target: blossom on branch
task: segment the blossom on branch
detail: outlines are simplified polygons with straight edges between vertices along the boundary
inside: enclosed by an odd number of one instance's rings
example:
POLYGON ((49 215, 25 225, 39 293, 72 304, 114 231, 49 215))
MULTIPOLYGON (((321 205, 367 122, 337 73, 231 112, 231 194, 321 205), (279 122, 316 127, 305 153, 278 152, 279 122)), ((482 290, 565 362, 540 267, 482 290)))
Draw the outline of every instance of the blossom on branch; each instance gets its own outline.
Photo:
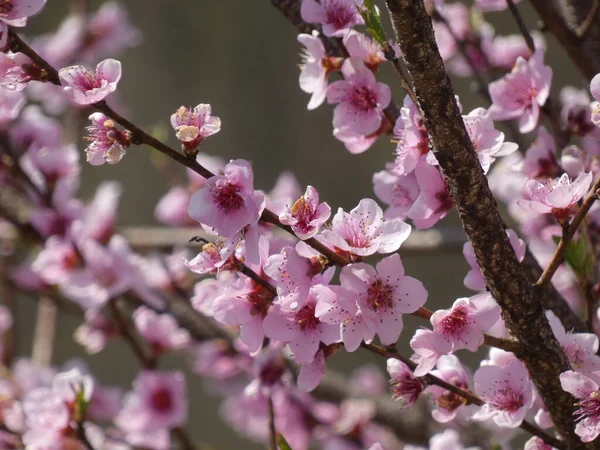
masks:
POLYGON ((59 71, 59 77, 64 90, 67 96, 74 102, 80 105, 87 105, 99 102, 103 100, 110 94, 115 91, 118 83, 121 77, 121 63, 113 59, 107 59, 98 64, 94 73, 82 66, 72 66, 64 68, 59 71))

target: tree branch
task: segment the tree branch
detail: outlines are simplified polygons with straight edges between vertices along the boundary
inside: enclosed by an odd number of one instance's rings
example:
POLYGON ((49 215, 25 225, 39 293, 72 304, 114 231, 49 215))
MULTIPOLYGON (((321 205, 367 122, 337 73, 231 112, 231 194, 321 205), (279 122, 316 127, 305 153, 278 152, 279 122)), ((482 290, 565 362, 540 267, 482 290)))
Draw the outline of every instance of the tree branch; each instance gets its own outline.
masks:
POLYGON ((434 153, 443 171, 448 188, 483 273, 486 283, 502 310, 502 315, 510 332, 521 344, 521 358, 527 367, 560 435, 575 449, 583 446, 574 431, 573 412, 574 398, 560 388, 559 375, 570 368, 567 358, 556 340, 544 315, 541 302, 534 295, 533 288, 517 258, 507 236, 493 197, 466 130, 456 102, 451 82, 437 48, 430 19, 421 0, 386 0, 396 35, 418 99, 425 126, 431 139, 434 153))

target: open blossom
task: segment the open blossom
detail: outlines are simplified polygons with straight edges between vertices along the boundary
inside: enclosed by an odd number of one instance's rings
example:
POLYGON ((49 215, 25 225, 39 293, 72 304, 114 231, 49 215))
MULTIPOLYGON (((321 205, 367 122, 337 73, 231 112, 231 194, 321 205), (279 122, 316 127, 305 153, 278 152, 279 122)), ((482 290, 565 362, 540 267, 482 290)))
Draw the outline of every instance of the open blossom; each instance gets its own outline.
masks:
POLYGON ((528 411, 532 407, 534 398, 533 393, 533 384, 523 363, 518 360, 513 360, 504 366, 485 365, 479 368, 474 375, 475 392, 486 402, 473 417, 474 420, 486 420, 492 418, 499 427, 516 428, 522 423, 528 411))
POLYGON ((299 82, 301 90, 312 95, 307 107, 311 111, 322 104, 326 97, 327 84, 328 78, 331 72, 338 70, 342 62, 342 58, 333 58, 328 56, 323 43, 319 37, 319 32, 314 29, 312 35, 308 34, 299 34, 297 38, 298 42, 305 46, 305 50, 302 56, 301 73, 299 78, 299 82))
POLYGON ((409 96, 406 96, 398 118, 394 126, 393 135, 397 142, 396 151, 396 157, 394 163, 387 168, 393 173, 400 176, 408 174, 414 170, 421 156, 429 154, 429 139, 428 134, 424 126, 421 114, 417 107, 412 101, 409 96))
POLYGON ((551 134, 547 131, 545 127, 540 126, 535 140, 527 150, 524 158, 521 164, 523 173, 529 178, 552 178, 560 173, 560 168, 557 161, 555 141, 551 134))
POLYGON ((327 345, 340 341, 340 331, 339 326, 323 322, 315 316, 315 309, 317 302, 324 298, 331 299, 336 295, 332 290, 321 285, 312 288, 303 306, 296 310, 288 310, 278 305, 272 306, 264 320, 263 326, 266 336, 281 342, 288 343, 296 361, 303 364, 307 364, 313 361, 321 342, 327 345))
MULTIPOLYGON (((454 393, 436 385, 432 385, 427 388, 426 392, 433 395, 437 408, 432 411, 432 417, 437 421, 441 423, 447 423, 455 418, 460 407, 465 404, 465 399, 454 393)), ((440 357, 437 363, 437 370, 432 371, 431 375, 435 376, 459 388, 468 390, 468 374, 456 356, 452 355, 445 355, 440 357)))
POLYGON ((582 442, 590 442, 596 439, 600 434, 600 372, 595 372, 587 376, 577 372, 569 370, 560 375, 560 380, 562 388, 573 395, 579 401, 574 405, 578 408, 574 414, 577 424, 575 430, 576 434, 581 438, 582 442))
POLYGON ((306 190, 303 196, 296 200, 293 206, 280 214, 280 219, 281 223, 291 226, 293 230, 300 239, 304 240, 312 237, 318 232, 320 227, 328 220, 331 214, 331 209, 327 203, 319 203, 319 195, 316 189, 309 185, 306 190))
POLYGON ((130 132, 126 130, 118 130, 113 120, 101 113, 97 112, 89 116, 89 120, 93 123, 85 129, 90 133, 86 138, 90 143, 86 149, 86 158, 89 163, 96 166, 104 164, 105 162, 112 165, 118 163, 123 157, 130 146, 132 141, 132 137, 130 132))
MULTIPOLYGON (((471 269, 466 276, 464 280, 464 284, 467 288, 478 291, 482 291, 486 290, 486 284, 479 266, 476 260, 472 245, 470 241, 467 241, 463 247, 463 254, 471 269)), ((512 229, 508 229, 506 232, 512 247, 515 251, 518 260, 522 263, 526 252, 526 245, 524 241, 520 239, 516 233, 512 229)))
POLYGON ((231 237, 248 225, 252 224, 257 222, 264 207, 264 194, 253 190, 253 173, 250 164, 244 160, 233 160, 225 166, 224 175, 216 175, 208 179, 203 187, 194 193, 191 199, 189 207, 189 214, 192 218, 205 225, 211 227, 222 236, 227 238, 231 237))
POLYGON ((325 241, 341 251, 361 256, 366 256, 376 253, 390 253, 396 251, 409 236, 411 229, 409 225, 399 219, 383 220, 383 212, 373 199, 362 199, 356 208, 347 213, 340 208, 332 220, 331 230, 323 230, 321 235, 325 241))
POLYGON ((26 99, 22 92, 12 91, 5 89, 0 89, 0 126, 4 126, 11 122, 17 118, 26 101, 26 99))
POLYGON ((408 217, 408 212, 418 197, 420 190, 414 172, 404 176, 396 175, 394 171, 385 170, 373 174, 373 189, 375 194, 379 200, 388 205, 384 213, 384 219, 399 219, 404 220, 408 217))
POLYGON ((463 118, 466 128, 484 172, 487 173, 491 165, 497 158, 511 154, 517 150, 518 145, 510 142, 504 142, 504 134, 494 128, 494 124, 488 112, 483 108, 476 108, 463 118))
POLYGON ((150 346, 155 353, 171 350, 186 348, 191 342, 190 334, 187 330, 180 328, 174 317, 169 314, 158 314, 145 306, 141 306, 133 313, 133 320, 137 330, 150 346))
POLYGON ((0 53, 0 87, 13 91, 20 91, 24 89, 31 80, 38 79, 42 75, 42 71, 36 66, 32 62, 27 56, 21 53, 0 53))
POLYGON ((323 33, 327 36, 343 37, 352 27, 365 23, 358 11, 357 6, 362 6, 364 0, 322 0, 319 2, 315 0, 302 0, 300 12, 303 20, 309 23, 322 23, 323 33))
POLYGON ((59 77, 65 92, 70 99, 76 103, 82 105, 87 105, 99 102, 103 100, 110 94, 115 91, 118 83, 121 77, 121 63, 113 59, 107 59, 98 64, 94 73, 82 66, 72 66, 59 70, 59 77))
MULTIPOLYGON (((590 91, 596 102, 600 102, 600 74, 595 75, 590 84, 590 91)), ((596 126, 600 126, 600 103, 596 103, 592 112, 591 119, 596 126)))
POLYGON ((391 358, 387 360, 387 370, 390 376, 389 384, 391 389, 392 399, 399 402, 402 406, 407 408, 413 406, 426 386, 424 380, 414 376, 413 371, 405 364, 399 360, 391 358))
POLYGON ((115 420, 118 427, 128 432, 151 431, 159 429, 169 429, 177 427, 185 423, 188 412, 188 407, 185 378, 182 372, 160 372, 145 370, 140 373, 133 384, 134 390, 127 394, 123 408, 115 420))
POLYGON ((346 49, 351 57, 356 57, 362 60, 366 66, 376 71, 377 66, 386 60, 383 50, 380 44, 368 36, 354 30, 350 30, 343 38, 343 42, 346 49))
POLYGON ((181 106, 171 117, 171 126, 175 129, 177 138, 181 141, 184 150, 193 151, 197 149, 199 145, 205 138, 210 136, 219 132, 221 128, 221 120, 217 116, 212 116, 211 104, 198 104, 194 109, 181 106))
POLYGON ((22 27, 26 25, 27 21, 27 18, 36 14, 42 9, 46 2, 46 0, 5 0, 0 3, 0 50, 5 49, 8 41, 8 26, 22 27))
POLYGON ((377 81, 374 75, 365 65, 362 61, 356 58, 349 58, 342 64, 342 73, 345 79, 331 83, 327 89, 327 99, 329 104, 337 104, 334 111, 333 128, 341 128, 348 127, 357 133, 367 135, 374 133, 381 127, 383 111, 391 102, 391 89, 385 84, 377 81))
POLYGON ((568 174, 564 174, 559 178, 544 182, 540 182, 534 179, 526 180, 525 189, 529 199, 518 199, 517 204, 523 208, 541 214, 552 213, 558 220, 567 220, 573 213, 578 201, 586 194, 592 182, 592 173, 582 173, 575 180, 571 181, 568 174))
POLYGON ((343 268, 340 276, 341 286, 345 289, 337 295, 346 295, 355 300, 362 312, 367 325, 378 334, 381 341, 385 346, 396 342, 403 328, 402 315, 414 312, 426 302, 427 292, 421 282, 411 277, 405 275, 403 266, 399 254, 394 254, 383 259, 377 264, 376 268, 364 263, 351 264, 343 268))
POLYGON ((544 53, 540 48, 527 61, 519 56, 512 71, 503 78, 490 84, 489 90, 493 103, 490 112, 492 118, 496 120, 506 120, 519 118, 519 130, 523 133, 527 133, 533 130, 537 125, 541 108, 545 103, 549 95, 552 76, 552 69, 543 63, 544 53))
POLYGON ((438 167, 429 164, 426 160, 426 156, 422 156, 416 165, 415 172, 417 182, 420 190, 417 198, 407 214, 415 226, 422 229, 426 229, 431 227, 441 219, 446 216, 453 206, 453 202, 447 190, 444 179, 438 167))

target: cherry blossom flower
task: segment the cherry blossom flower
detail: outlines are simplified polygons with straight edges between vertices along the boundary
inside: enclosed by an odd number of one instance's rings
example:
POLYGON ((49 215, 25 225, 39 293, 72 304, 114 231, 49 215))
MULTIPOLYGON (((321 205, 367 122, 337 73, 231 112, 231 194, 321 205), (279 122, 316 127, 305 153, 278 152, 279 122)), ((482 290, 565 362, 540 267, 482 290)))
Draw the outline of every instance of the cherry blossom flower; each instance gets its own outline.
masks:
POLYGON ((381 341, 385 346, 396 342, 403 328, 402 315, 414 312, 426 302, 427 292, 421 282, 404 274, 404 270, 399 254, 394 254, 381 260, 375 268, 365 263, 358 263, 345 266, 342 270, 340 277, 341 284, 344 289, 338 295, 349 295, 356 301, 362 312, 367 325, 378 334, 381 341))
POLYGON ((370 37, 354 30, 350 30, 343 38, 344 45, 350 56, 358 58, 362 60, 369 69, 376 70, 379 64, 386 61, 381 45, 370 37))
POLYGON ((264 207, 264 194, 253 190, 253 173, 249 163, 244 160, 233 160, 225 166, 224 175, 216 175, 208 179, 203 187, 194 193, 191 199, 189 207, 189 215, 198 222, 212 228, 222 236, 227 238, 231 237, 248 225, 253 224, 257 222, 264 207))
POLYGON ((490 84, 489 89, 493 104, 490 110, 491 117, 496 120, 506 120, 519 118, 519 129, 521 133, 528 133, 536 127, 539 119, 540 109, 545 103, 549 95, 552 76, 552 69, 543 63, 544 51, 538 48, 528 61, 519 56, 512 71, 503 78, 490 84))
MULTIPOLYGON (((501 11, 507 8, 507 2, 502 0, 476 0, 475 3, 483 12, 501 11)), ((521 0, 514 0, 514 4, 518 4, 521 0)))
POLYGON ((404 99, 404 104, 400 111, 400 115, 396 121, 393 131, 393 136, 397 140, 397 144, 395 152, 396 156, 394 163, 387 168, 393 173, 400 176, 410 174, 414 169, 421 156, 429 154, 429 139, 428 134, 424 126, 420 112, 417 107, 408 96, 404 99))
POLYGON ((575 430, 576 434, 581 438, 582 442, 590 442, 596 439, 600 434, 600 375, 598 372, 589 374, 587 376, 577 372, 569 370, 560 375, 560 380, 562 388, 580 401, 574 405, 579 408, 574 413, 577 424, 575 430))
POLYGON ((322 322, 315 315, 315 309, 317 302, 323 299, 330 302, 336 294, 330 289, 324 286, 314 286, 310 291, 309 295, 303 306, 296 310, 287 311, 278 305, 274 305, 269 311, 263 323, 263 328, 267 337, 289 344, 297 362, 304 364, 312 362, 317 352, 320 341, 327 345, 340 341, 340 330, 338 326, 322 322))
POLYGON ((121 63, 113 59, 107 59, 97 65, 95 73, 91 72, 83 66, 72 66, 64 68, 59 71, 59 77, 64 90, 68 97, 74 102, 80 105, 87 105, 99 102, 103 100, 110 94, 115 91, 118 83, 121 77, 121 63))
POLYGON ((409 225, 399 219, 383 220, 383 212, 376 202, 371 199, 362 199, 357 207, 346 214, 341 207, 332 219, 331 230, 323 230, 320 235, 327 243, 339 250, 361 256, 366 256, 376 253, 390 253, 396 251, 408 237, 411 229, 409 225))
POLYGON ((299 34, 297 38, 298 42, 305 46, 305 50, 302 55, 301 74, 300 72, 299 82, 301 90, 312 95, 307 107, 308 110, 313 110, 320 106, 326 98, 327 83, 328 77, 332 72, 338 70, 342 62, 342 58, 332 58, 328 57, 323 43, 319 37, 319 32, 314 29, 312 35, 308 34, 299 34))
POLYGON ((188 208, 190 201, 191 195, 188 190, 182 186, 174 186, 160 199, 155 208, 154 213, 155 217, 160 223, 174 227, 189 227, 194 225, 195 221, 191 219, 188 213, 188 208))
POLYGON ((591 120, 592 105, 588 91, 577 89, 571 86, 566 86, 560 90, 560 101, 562 105, 561 113, 561 117, 567 125, 569 132, 575 136, 585 136, 593 133, 597 131, 595 125, 591 120))
MULTIPOLYGON (((437 408, 432 411, 432 416, 437 422, 446 423, 454 419, 459 411, 459 408, 465 404, 465 400, 456 394, 436 385, 431 385, 427 387, 426 392, 432 394, 437 408)), ((440 357, 437 363, 437 370, 432 371, 431 375, 435 376, 459 388, 468 390, 468 375, 457 357, 453 355, 445 355, 440 357)))
POLYGON ((425 382, 424 380, 414 376, 413 371, 405 364, 399 360, 391 358, 387 360, 387 370, 391 378, 389 381, 391 388, 392 399, 400 403, 403 408, 408 408, 414 405, 425 388, 425 382))
POLYGON ((158 314, 145 306, 141 306, 133 313, 133 320, 137 330, 150 346, 154 353, 158 354, 165 351, 181 349, 188 347, 191 342, 191 337, 187 330, 180 328, 174 317, 169 314, 158 314))
POLYGON ((23 148, 38 147, 59 148, 63 142, 62 135, 63 129, 60 123, 56 119, 46 116, 41 108, 37 105, 29 105, 23 109, 18 121, 12 125, 9 131, 11 139, 15 141, 15 144, 23 148))
POLYGON ((522 172, 529 178, 552 178, 560 173, 560 168, 557 161, 555 141, 551 134, 547 131, 545 127, 540 126, 538 130, 538 134, 535 140, 525 153, 525 157, 522 163, 522 172))
POLYGON ((327 203, 319 203, 319 195, 316 189, 309 185, 306 190, 303 196, 296 200, 292 207, 283 212, 279 216, 281 223, 291 226, 297 237, 303 240, 313 237, 318 232, 320 227, 328 220, 331 214, 331 209, 327 203))
POLYGON ((181 106, 171 117, 171 126, 175 129, 177 138, 181 141, 184 151, 194 153, 202 141, 206 138, 219 132, 221 128, 221 120, 217 117, 211 115, 211 105, 207 104, 198 104, 194 109, 181 106))
POLYGON ((523 450, 556 450, 555 448, 550 445, 546 444, 542 439, 536 436, 535 436, 531 438, 525 443, 523 450))
POLYGON ((500 427, 514 428, 518 427, 533 404, 533 386, 526 369, 520 361, 514 360, 503 366, 486 365, 479 368, 474 375, 475 391, 485 403, 473 416, 474 420, 483 420, 492 419, 500 427))
POLYGON ((28 17, 35 15, 42 9, 46 2, 46 0, 5 0, 0 5, 0 49, 4 49, 7 47, 8 39, 8 26, 23 27, 26 25, 28 17))
POLYGON ((517 204, 523 208, 539 214, 544 214, 551 213, 559 220, 568 220, 573 213, 578 201, 586 194, 592 182, 592 173, 582 173, 575 180, 571 181, 568 174, 564 174, 558 179, 554 179, 543 183, 533 179, 528 180, 525 185, 525 189, 530 199, 518 199, 517 204))
MULTIPOLYGON (((460 435, 458 431, 451 429, 446 429, 445 431, 438 433, 430 438, 428 450, 479 450, 481 447, 470 447, 466 449, 461 442, 460 435)), ((405 445, 403 450, 425 450, 425 447, 418 447, 410 445, 405 445)))
POLYGON ((343 37, 351 28, 364 22, 358 11, 357 7, 362 5, 364 0, 323 0, 319 2, 315 0, 302 0, 300 12, 303 20, 309 23, 320 23, 323 27, 323 33, 327 36, 343 37))
POLYGON ((37 79, 41 79, 42 71, 25 55, 21 53, 2 53, 0 56, 0 87, 13 91, 20 91, 26 88, 29 82, 37 79))
POLYGON ((423 155, 416 165, 415 172, 417 182, 420 190, 417 198, 407 214, 415 226, 422 229, 426 229, 431 227, 441 219, 446 216, 453 206, 453 202, 446 188, 446 184, 440 171, 437 167, 431 165, 426 161, 426 157, 423 155))
MULTIPOLYGON (((297 383, 299 389, 306 392, 310 392, 316 388, 319 384, 326 371, 326 358, 323 350, 318 350, 313 360, 308 364, 301 364, 301 366, 298 375, 297 383)), ((338 335, 339 333, 339 326, 338 328, 338 335)))
POLYGON ((159 429, 171 429, 184 424, 187 418, 188 409, 185 378, 182 372, 160 372, 144 370, 137 377, 133 384, 134 390, 126 395, 124 407, 115 420, 117 426, 126 431, 151 431, 159 429))
MULTIPOLYGON (((470 241, 467 241, 463 247, 463 254, 471 269, 467 274, 464 280, 464 285, 468 288, 477 291, 482 291, 486 290, 486 284, 479 266, 476 260, 472 245, 470 241)), ((522 262, 525 256, 526 250, 526 245, 524 241, 520 239, 516 233, 512 229, 508 229, 506 232, 512 247, 515 251, 518 261, 522 262)))
POLYGON ((236 248, 235 243, 230 240, 210 242, 202 246, 202 250, 196 257, 189 261, 185 261, 186 267, 193 272, 200 274, 213 273, 217 270, 225 265, 233 254, 236 248))
POLYGON ((518 147, 516 143, 504 142, 504 134, 494 128, 494 124, 488 111, 483 108, 476 108, 463 118, 466 128, 485 174, 487 173, 492 163, 499 157, 506 156, 516 151, 518 147))
POLYGON ((384 213, 384 219, 399 219, 404 220, 408 217, 408 212, 418 197, 420 190, 414 172, 404 176, 396 175, 394 171, 384 170, 373 174, 373 189, 375 194, 379 200, 388 205, 384 213))
POLYGON ((600 126, 600 102, 600 85, 600 74, 595 75, 590 84, 590 91, 596 102, 592 111, 591 120, 596 126, 600 126))
POLYGON ((26 100, 22 92, 12 91, 5 89, 0 89, 0 126, 4 127, 18 117, 21 110, 25 104, 26 100))
POLYGON ((600 371, 600 358, 597 354, 599 346, 599 340, 595 333, 581 333, 567 332, 560 321, 552 311, 546 311, 546 315, 556 338, 568 359, 571 366, 575 371, 588 375, 592 373, 600 371))
POLYGON ((121 161, 132 142, 132 137, 130 132, 126 130, 118 130, 113 120, 101 113, 97 112, 89 116, 89 120, 93 123, 85 129, 90 133, 86 138, 90 143, 86 149, 86 160, 92 165, 97 166, 106 163, 113 165, 121 161))
POLYGON ((341 71, 344 76, 344 80, 335 81, 327 87, 327 99, 328 103, 337 105, 334 111, 333 126, 337 128, 349 127, 358 134, 368 135, 375 132, 381 127, 383 111, 389 104, 391 100, 391 90, 386 84, 378 82, 373 74, 364 64, 361 60, 354 58, 349 58, 343 63, 341 71))

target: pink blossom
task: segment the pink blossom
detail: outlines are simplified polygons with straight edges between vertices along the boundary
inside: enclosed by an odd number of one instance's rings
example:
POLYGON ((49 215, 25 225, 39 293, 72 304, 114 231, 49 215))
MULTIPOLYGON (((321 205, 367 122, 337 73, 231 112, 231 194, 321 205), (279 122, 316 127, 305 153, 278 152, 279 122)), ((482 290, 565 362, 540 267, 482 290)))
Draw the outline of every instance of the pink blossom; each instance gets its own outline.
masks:
POLYGON ((445 18, 445 22, 450 25, 451 31, 443 21, 434 20, 433 24, 436 41, 438 45, 441 56, 445 62, 454 57, 458 52, 458 48, 455 37, 465 41, 470 31, 469 16, 469 10, 464 4, 456 2, 454 3, 447 3, 440 1, 436 1, 435 5, 437 12, 445 18))
POLYGON ((59 77, 64 90, 68 97, 74 102, 81 105, 87 105, 99 102, 105 99, 105 97, 115 91, 118 83, 121 77, 121 63, 113 59, 107 59, 97 65, 95 73, 91 72, 83 66, 73 66, 61 69, 59 72, 59 77))
POLYGON ((446 188, 446 184, 440 171, 438 168, 427 163, 425 157, 421 157, 415 168, 415 174, 420 190, 419 195, 408 212, 408 217, 412 219, 415 226, 422 229, 426 229, 431 227, 441 219, 446 216, 453 206, 453 202, 446 188))
MULTIPOLYGON (((600 74, 595 75, 590 84, 590 91, 596 102, 600 102, 600 74)), ((600 103, 596 103, 594 106, 591 117, 592 122, 597 126, 600 126, 600 103)))
POLYGON ((403 408, 409 408, 415 404, 425 387, 425 381, 415 376, 410 368, 402 362, 396 359, 387 359, 387 370, 390 376, 389 383, 391 387, 392 399, 400 403, 403 408))
MULTIPOLYGON (((482 291, 486 290, 486 284, 479 266, 476 260, 471 242, 467 241, 463 247, 463 254, 471 269, 466 276, 464 280, 464 285, 468 288, 477 291, 482 291)), ((524 241, 520 239, 516 233, 512 229, 508 229, 506 232, 512 247, 515 251, 518 261, 522 262, 524 258, 526 250, 526 245, 524 241)))
POLYGON ((51 236, 45 243, 44 247, 40 252, 32 265, 32 269, 36 273, 43 279, 45 283, 52 285, 64 283, 68 280, 72 272, 82 264, 80 257, 70 241, 62 239, 57 236, 51 236))
POLYGON ((111 321, 102 313, 97 310, 92 309, 85 312, 85 321, 75 331, 73 335, 74 340, 85 348, 88 354, 96 354, 102 351, 111 337, 115 336, 119 333, 111 321))
MULTIPOLYGON (((438 422, 443 423, 447 423, 455 418, 461 406, 465 404, 463 398, 441 387, 434 385, 427 387, 426 392, 432 394, 437 407, 432 412, 432 417, 438 422)), ((431 375, 435 376, 459 388, 468 390, 468 375, 464 368, 456 356, 452 355, 446 355, 440 357, 437 363, 437 370, 432 371, 431 375)))
POLYGON ((80 170, 79 159, 79 153, 75 145, 66 145, 68 146, 52 148, 31 146, 20 162, 23 169, 31 178, 34 183, 47 191, 51 191, 61 179, 67 177, 72 178, 70 182, 72 186, 78 186, 78 181, 77 176, 80 170))
POLYGON ((185 227, 193 226, 196 222, 188 216, 188 208, 191 196, 188 190, 181 186, 174 186, 160 199, 155 208, 154 213, 155 217, 160 223, 174 227, 180 226, 185 227))
POLYGON ((502 367, 490 365, 479 367, 474 376, 475 392, 486 402, 473 417, 474 420, 483 420, 492 419, 500 427, 514 428, 520 425, 528 411, 533 406, 533 385, 525 367, 519 360, 514 360, 502 367))
POLYGON ((212 228, 221 235, 227 238, 231 237, 248 225, 253 224, 257 222, 264 207, 264 194, 253 190, 253 174, 249 163, 244 160, 233 160, 225 167, 223 175, 216 175, 208 179, 205 185, 193 194, 189 207, 189 215, 197 221, 212 228))
MULTIPOLYGON (((476 0, 475 3, 482 11, 486 12, 497 11, 501 11, 507 8, 507 2, 504 0, 476 0)), ((514 0, 514 4, 518 4, 521 0, 514 0)))
MULTIPOLYGON (((505 35, 501 35, 493 36, 493 31, 486 36, 483 36, 481 46, 488 60, 492 66, 500 68, 504 70, 510 70, 514 66, 516 61, 520 57, 527 59, 531 54, 526 42, 521 34, 505 35)), ((538 33, 534 32, 532 34, 536 49, 545 47, 544 37, 538 33)))
POLYGON ((391 90, 386 84, 378 82, 372 72, 357 58, 348 58, 342 66, 342 73, 345 79, 331 83, 327 89, 327 97, 328 103, 337 105, 334 111, 333 126, 337 128, 349 127, 357 133, 367 135, 374 133, 381 127, 383 111, 391 102, 391 90))
POLYGON ((191 151, 195 151, 203 140, 208 137, 219 132, 221 128, 221 120, 217 117, 211 115, 211 105, 207 104, 198 104, 194 109, 181 106, 176 113, 171 115, 171 126, 175 129, 177 138, 181 141, 184 150, 191 151))
POLYGON ((566 86, 560 90, 560 99, 562 106, 561 113, 561 117, 567 124, 568 129, 572 135, 581 136, 585 136, 597 132, 595 125, 591 120, 592 105, 588 91, 577 89, 571 86, 566 86))
POLYGON ((90 143, 86 149, 87 161, 92 165, 97 166, 106 163, 113 165, 121 161, 132 141, 131 132, 119 130, 113 120, 101 113, 97 112, 89 116, 92 124, 86 128, 89 134, 86 138, 90 143))
MULTIPOLYGON (((458 431, 451 429, 446 429, 445 431, 435 434, 429 441, 429 450, 475 450, 479 450, 479 447, 470 447, 466 449, 461 442, 461 437, 458 431)), ((405 445, 403 450, 424 450, 424 448, 410 445, 405 445)))
POLYGON ((193 272, 200 274, 213 273, 229 262, 229 258, 234 254, 236 247, 235 243, 231 240, 210 242, 202 246, 202 250, 194 259, 185 261, 186 267, 193 272))
POLYGON ((575 180, 571 181, 568 174, 563 174, 560 178, 544 182, 540 182, 534 179, 528 179, 525 185, 525 189, 529 199, 518 199, 517 204, 523 208, 541 214, 552 213, 558 220, 567 220, 573 213, 578 201, 586 194, 592 182, 592 173, 582 173, 575 180))
POLYGON ((326 359, 323 350, 318 350, 314 358, 310 363, 301 365, 298 375, 297 383, 299 389, 305 392, 310 392, 316 388, 319 384, 326 371, 326 359))
POLYGON ((323 33, 327 36, 343 37, 351 28, 364 22, 358 11, 357 6, 362 6, 364 0, 323 0, 319 2, 315 0, 302 0, 300 12, 303 20, 309 23, 319 23, 323 25, 323 33))
POLYGON ((600 434, 600 388, 599 390, 600 378, 598 372, 592 373, 587 376, 580 373, 569 370, 560 375, 560 380, 562 388, 580 401, 575 404, 578 408, 574 414, 577 424, 575 430, 576 434, 581 438, 582 442, 590 442, 596 439, 600 434))
POLYGON ((185 423, 188 413, 188 407, 185 378, 182 372, 159 372, 146 370, 141 372, 133 383, 134 390, 127 394, 123 408, 115 420, 118 427, 126 431, 153 431, 159 429, 170 429, 180 426, 185 423))
POLYGON ((395 162, 388 167, 391 172, 399 176, 406 175, 413 171, 422 155, 427 155, 429 152, 429 136, 424 126, 420 112, 409 96, 406 96, 398 118, 393 129, 393 136, 397 141, 395 162))
POLYGON ((348 295, 355 299, 363 314, 365 320, 370 329, 375 331, 384 345, 389 345, 396 342, 402 330, 402 315, 414 312, 426 302, 427 292, 421 282, 404 274, 404 270, 399 254, 394 254, 383 259, 377 264, 376 268, 364 263, 351 264, 343 268, 340 277, 341 284, 344 289, 338 295, 348 295))
POLYGON ((345 47, 348 52, 350 57, 354 57, 358 58, 364 62, 366 66, 373 70, 376 70, 379 64, 386 61, 381 45, 370 37, 354 30, 350 30, 343 38, 343 42, 345 47))
POLYGON ((330 289, 324 286, 314 286, 310 291, 309 295, 304 304, 297 310, 291 310, 287 311, 279 305, 273 305, 265 318, 263 326, 266 336, 284 343, 288 343, 297 362, 305 364, 312 362, 318 349, 320 341, 327 345, 340 341, 340 330, 338 326, 322 322, 314 315, 317 302, 321 300, 331 302, 336 294, 330 289))
POLYGON ((376 202, 371 199, 364 199, 359 202, 359 205, 346 214, 340 207, 332 220, 331 230, 323 230, 320 236, 329 244, 339 250, 361 256, 367 256, 377 252, 382 254, 395 252, 408 237, 411 229, 409 225, 399 219, 383 220, 383 212, 376 202))
POLYGON ((29 148, 30 146, 56 148, 60 147, 63 141, 62 136, 63 127, 56 119, 48 117, 38 105, 29 105, 23 109, 18 122, 12 125, 9 131, 11 139, 19 146, 23 148, 29 148))
POLYGON ((25 104, 26 100, 22 92, 12 91, 5 89, 0 89, 0 127, 3 127, 17 118, 21 110, 25 104))
POLYGON ((399 219, 404 220, 408 217, 408 212, 418 197, 420 190, 414 172, 404 176, 396 175, 394 171, 384 170, 373 174, 373 189, 375 194, 379 200, 388 205, 384 213, 384 219, 399 219))
POLYGON ((379 367, 373 364, 367 363, 356 369, 351 374, 350 379, 352 386, 359 390, 361 392, 367 395, 372 396, 380 395, 385 392, 386 386, 386 381, 379 367))
POLYGON ((415 376, 423 376, 430 372, 435 366, 440 357, 447 352, 443 349, 439 347, 441 340, 435 337, 433 331, 431 330, 420 328, 422 329, 417 329, 410 341, 410 345, 415 354, 410 358, 418 364, 414 371, 415 376))
POLYGON ((491 165, 497 158, 509 155, 517 150, 518 146, 516 143, 504 142, 504 134, 494 128, 494 124, 488 112, 483 108, 476 108, 463 118, 466 128, 485 174, 487 173, 491 165))
POLYGON ((304 240, 312 237, 318 232, 320 227, 328 220, 331 214, 331 209, 327 203, 319 203, 319 195, 316 189, 309 185, 306 190, 303 196, 296 200, 292 207, 282 212, 279 217, 282 224, 291 226, 293 231, 300 239, 304 240))
POLYGON ((555 141, 551 134, 547 131, 545 127, 540 126, 535 140, 525 153, 525 157, 522 163, 522 172, 529 178, 552 178, 561 172, 557 161, 555 141))
POLYGON ((21 91, 26 88, 29 82, 40 77, 42 72, 33 63, 28 57, 21 53, 2 53, 0 56, 0 87, 13 91, 21 91))
POLYGON ((556 450, 555 448, 547 444, 540 438, 536 436, 535 436, 531 438, 525 443, 523 450, 556 450))
POLYGON ((335 138, 342 142, 348 151, 352 154, 359 154, 364 152, 370 148, 377 140, 378 136, 387 131, 385 129, 387 122, 383 120, 380 128, 374 133, 367 135, 362 134, 358 132, 351 126, 345 125, 334 129, 333 134, 335 138))
POLYGON ((312 95, 306 109, 313 110, 322 104, 326 97, 326 93, 328 77, 330 73, 338 69, 341 62, 339 58, 328 58, 327 53, 318 33, 315 29, 312 34, 299 34, 297 39, 305 48, 302 58, 301 71, 299 82, 301 90, 312 95))
POLYGON ((8 41, 8 26, 23 27, 26 25, 28 17, 35 15, 42 9, 46 2, 46 0, 8 0, 0 4, 0 49, 5 49, 8 41))
POLYGON ((519 130, 523 133, 528 133, 536 127, 539 119, 540 109, 545 103, 549 95, 553 69, 543 64, 544 52, 539 48, 528 61, 519 56, 512 71, 503 78, 490 84, 489 89, 493 104, 490 110, 491 117, 496 120, 505 120, 519 118, 519 130))
POLYGON ((546 315, 556 338, 568 359, 572 368, 578 372, 588 375, 592 373, 600 371, 600 358, 597 354, 599 346, 599 340, 595 333, 581 333, 567 332, 560 321, 553 312, 547 310, 546 315))
POLYGON ((190 334, 187 330, 180 328, 174 317, 169 314, 158 314, 145 306, 140 306, 133 314, 133 320, 137 330, 150 346, 156 355, 165 351, 181 349, 188 347, 191 342, 190 334))
POLYGON ((455 301, 451 309, 447 310, 438 310, 430 318, 434 333, 433 337, 437 348, 447 352, 453 352, 459 349, 467 349, 474 352, 483 344, 485 330, 489 329, 500 317, 500 308, 490 294, 484 293, 468 298, 460 298, 455 301))
POLYGON ((361 342, 370 343, 375 336, 375 332, 372 328, 368 326, 361 310, 352 296, 352 293, 346 291, 342 288, 335 286, 330 288, 338 295, 334 298, 323 298, 317 303, 315 311, 315 316, 325 323, 335 324, 340 326, 341 338, 347 352, 353 352, 360 346, 361 342))

